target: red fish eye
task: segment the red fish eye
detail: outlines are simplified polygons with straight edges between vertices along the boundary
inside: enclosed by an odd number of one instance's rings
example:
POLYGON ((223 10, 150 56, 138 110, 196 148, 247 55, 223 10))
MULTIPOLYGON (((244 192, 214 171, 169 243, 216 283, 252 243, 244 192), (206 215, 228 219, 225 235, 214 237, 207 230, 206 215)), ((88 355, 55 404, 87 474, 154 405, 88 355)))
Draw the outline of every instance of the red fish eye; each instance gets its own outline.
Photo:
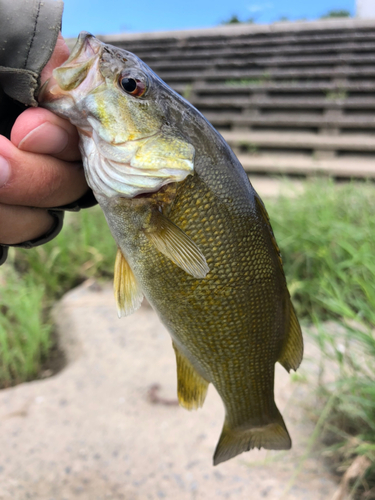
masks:
POLYGON ((128 93, 132 95, 137 97, 141 97, 145 92, 146 91, 146 87, 145 83, 138 79, 131 78, 129 77, 120 77, 120 85, 123 90, 128 93))

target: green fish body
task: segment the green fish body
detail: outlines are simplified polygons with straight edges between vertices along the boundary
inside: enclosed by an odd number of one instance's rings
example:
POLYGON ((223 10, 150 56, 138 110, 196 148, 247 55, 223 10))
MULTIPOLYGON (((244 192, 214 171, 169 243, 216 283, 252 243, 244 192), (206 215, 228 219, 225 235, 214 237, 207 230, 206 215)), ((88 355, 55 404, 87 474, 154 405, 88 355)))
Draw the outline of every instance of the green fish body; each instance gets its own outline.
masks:
POLYGON ((87 180, 100 204, 119 248, 115 268, 115 292, 120 314, 129 314, 137 309, 145 295, 171 334, 177 361, 178 397, 181 405, 189 409, 202 407, 209 382, 214 385, 224 403, 226 415, 222 432, 214 456, 215 465, 254 447, 270 449, 290 449, 291 441, 282 417, 274 402, 274 368, 277 361, 288 370, 297 369, 302 359, 303 345, 301 331, 288 292, 280 255, 264 205, 250 183, 240 163, 222 138, 200 113, 159 79, 145 64, 129 52, 103 44, 87 33, 82 33, 67 63, 55 71, 54 77, 41 91, 40 104, 69 119, 77 126, 81 136, 82 152, 87 180))

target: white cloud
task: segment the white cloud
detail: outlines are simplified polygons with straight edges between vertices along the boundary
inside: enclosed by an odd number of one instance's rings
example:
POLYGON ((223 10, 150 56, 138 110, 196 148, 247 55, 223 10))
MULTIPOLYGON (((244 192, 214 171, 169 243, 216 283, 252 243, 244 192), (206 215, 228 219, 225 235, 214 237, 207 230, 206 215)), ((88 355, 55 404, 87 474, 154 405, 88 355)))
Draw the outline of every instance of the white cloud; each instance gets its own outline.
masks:
POLYGON ((267 3, 257 4, 253 4, 247 7, 250 12, 255 13, 270 9, 271 8, 273 7, 273 3, 269 2, 265 2, 267 3))

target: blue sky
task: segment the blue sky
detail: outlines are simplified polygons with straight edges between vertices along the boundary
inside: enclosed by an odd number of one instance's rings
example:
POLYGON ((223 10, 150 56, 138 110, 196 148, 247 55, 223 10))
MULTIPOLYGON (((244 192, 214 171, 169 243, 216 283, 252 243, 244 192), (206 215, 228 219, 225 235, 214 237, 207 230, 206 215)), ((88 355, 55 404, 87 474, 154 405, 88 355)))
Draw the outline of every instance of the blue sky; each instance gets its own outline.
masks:
POLYGON ((273 22, 285 16, 291 20, 295 20, 303 18, 316 19, 330 10, 337 9, 344 9, 349 10, 353 16, 355 12, 355 0, 253 0, 238 0, 234 2, 229 0, 191 0, 187 1, 169 0, 134 0, 130 1, 122 0, 65 0, 65 6, 63 18, 63 36, 68 37, 76 36, 80 31, 85 30, 95 34, 110 34, 124 32, 139 32, 208 27, 214 26, 236 14, 242 21, 253 17, 257 23, 268 23, 273 22))

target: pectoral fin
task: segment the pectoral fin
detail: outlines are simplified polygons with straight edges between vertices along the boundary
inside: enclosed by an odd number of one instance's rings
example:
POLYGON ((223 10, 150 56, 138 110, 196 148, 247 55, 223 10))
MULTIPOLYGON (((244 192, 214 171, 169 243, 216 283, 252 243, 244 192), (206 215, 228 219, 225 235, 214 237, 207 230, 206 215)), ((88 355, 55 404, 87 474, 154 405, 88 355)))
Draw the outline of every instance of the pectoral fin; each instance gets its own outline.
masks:
POLYGON ((165 255, 173 262, 187 273, 196 278, 204 278, 210 270, 204 256, 196 244, 179 228, 167 218, 159 212, 154 212, 152 219, 151 228, 145 231, 146 235, 159 251, 165 255))
POLYGON ((173 342, 173 347, 175 351, 177 367, 177 372, 178 388, 177 388, 179 404, 183 407, 189 410, 196 409, 203 406, 207 391, 209 382, 200 376, 190 362, 178 349, 173 342))
POLYGON ((117 306, 118 316, 126 316, 131 314, 140 307, 143 299, 143 294, 129 265, 119 248, 118 248, 116 257, 114 275, 114 289, 117 306))

